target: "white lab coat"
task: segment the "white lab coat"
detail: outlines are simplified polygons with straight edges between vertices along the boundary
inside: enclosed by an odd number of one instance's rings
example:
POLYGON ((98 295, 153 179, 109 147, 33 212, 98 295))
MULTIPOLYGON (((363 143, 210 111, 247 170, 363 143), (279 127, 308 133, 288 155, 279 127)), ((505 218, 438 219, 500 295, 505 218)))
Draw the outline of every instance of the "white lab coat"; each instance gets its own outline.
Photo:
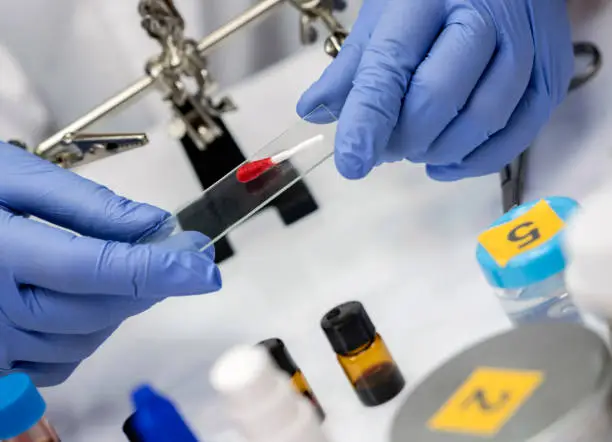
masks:
MULTIPOLYGON (((472 259, 476 234, 500 213, 498 179, 494 176, 457 183, 434 183, 425 177, 421 167, 405 163, 385 166, 361 182, 348 182, 339 178, 328 161, 307 180, 322 208, 316 214, 286 229, 274 213, 265 214, 231 235, 239 253, 223 265, 224 289, 219 295, 171 300, 128 322, 64 385, 45 391, 52 415, 68 441, 121 441, 119 426, 129 411, 128 391, 135 383, 150 380, 179 400, 194 427, 208 434, 215 431, 216 417, 203 414, 204 403, 212 399, 205 374, 213 359, 229 345, 278 336, 284 338, 328 413, 327 429, 337 441, 383 442, 400 400, 371 411, 358 405, 317 326, 320 315, 336 303, 350 299, 363 300, 411 385, 454 351, 508 325, 472 259)), ((4 69, 8 55, 0 51, 0 76, 10 72, 22 79, 11 81, 22 86, 2 88, 8 82, 0 81, 0 109, 6 109, 7 117, 0 118, 1 130, 33 131, 67 122, 126 83, 141 70, 141 57, 156 50, 139 31, 136 14, 120 0, 103 2, 73 1, 70 9, 59 11, 42 1, 24 0, 19 5, 46 9, 45 21, 57 23, 72 16, 73 26, 44 31, 34 25, 28 51, 39 51, 33 56, 13 49, 24 41, 23 29, 0 13, 0 32, 10 28, 6 40, 23 72, 4 69), (114 16, 102 5, 115 3, 114 16), (52 42, 51 48, 37 49, 40 42, 52 42), (111 39, 122 42, 118 52, 111 39)), ((576 39, 594 40, 603 50, 604 68, 597 79, 569 97, 540 136, 529 167, 528 198, 560 193, 580 199, 606 179, 612 166, 609 137, 612 118, 612 70, 606 60, 612 59, 612 8, 606 7, 575 26, 576 39)), ((226 119, 244 150, 252 152, 296 120, 293 111, 296 98, 329 61, 319 49, 312 48, 230 88, 241 110, 226 119)), ((198 185, 177 145, 164 136, 163 126, 151 130, 152 146, 85 167, 78 171, 129 196, 171 209, 198 193, 198 185)), ((113 122, 130 131, 167 117, 163 106, 151 95, 149 103, 113 122)))

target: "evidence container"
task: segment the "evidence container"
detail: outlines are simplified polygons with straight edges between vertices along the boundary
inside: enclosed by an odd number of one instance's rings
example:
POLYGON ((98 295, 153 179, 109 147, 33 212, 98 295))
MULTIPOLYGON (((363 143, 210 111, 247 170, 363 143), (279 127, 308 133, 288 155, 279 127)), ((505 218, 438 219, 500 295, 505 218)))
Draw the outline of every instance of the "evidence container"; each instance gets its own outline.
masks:
POLYGON ((60 442, 60 438, 52 426, 45 417, 46 403, 34 384, 26 374, 20 373, 15 373, 0 377, 0 441, 9 442, 60 442))
POLYGON ((217 360, 210 373, 211 383, 220 396, 222 406, 228 417, 238 429, 246 442, 328 442, 315 411, 309 401, 295 391, 287 374, 279 369, 266 350, 260 346, 238 346, 229 350, 217 360))
POLYGON ((165 397, 148 385, 144 384, 132 391, 132 401, 136 411, 126 420, 123 426, 123 431, 130 442, 197 442, 198 440, 180 414, 174 403, 169 399, 165 397))
POLYGON ((286 373, 290 376, 292 385, 298 392, 312 403, 321 421, 325 420, 325 413, 306 378, 303 373, 297 365, 281 339, 277 338, 271 338, 260 342, 259 345, 266 349, 276 364, 278 368, 286 373))
POLYGON ((388 402, 399 394, 405 385, 404 378, 381 336, 377 331, 363 305, 355 300, 340 305, 329 311, 321 320, 321 326, 337 356, 338 361, 362 403, 367 406, 376 406, 388 402))
POLYGON ((501 217, 487 230, 480 235, 477 250, 477 259, 487 280, 496 290, 496 294, 505 312, 513 324, 517 325, 538 322, 582 322, 581 317, 566 288, 564 275, 566 261, 562 248, 562 243, 566 222, 579 206, 573 199, 562 197, 550 197, 516 207, 501 217))
POLYGON ((609 406, 612 370, 610 354, 605 342, 595 333, 578 324, 563 323, 525 325, 483 341, 451 359, 438 368, 413 390, 394 418, 390 442, 418 441, 423 442, 560 442, 603 442, 612 440, 612 430, 609 406))

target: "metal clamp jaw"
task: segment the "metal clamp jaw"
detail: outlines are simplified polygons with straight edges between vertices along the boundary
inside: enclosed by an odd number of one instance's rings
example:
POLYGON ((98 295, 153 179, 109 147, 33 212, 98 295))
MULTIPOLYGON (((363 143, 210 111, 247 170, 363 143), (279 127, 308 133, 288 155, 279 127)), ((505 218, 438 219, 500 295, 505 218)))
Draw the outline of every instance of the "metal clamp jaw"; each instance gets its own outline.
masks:
MULTIPOLYGON (((148 144, 148 136, 144 133, 108 133, 104 134, 82 133, 77 134, 71 133, 66 133, 59 144, 49 152, 48 158, 52 158, 52 162, 64 168, 71 168, 77 165, 82 165, 138 147, 148 144)), ((18 140, 9 140, 8 143, 29 151, 28 145, 18 140)))
POLYGON ((86 128, 118 109, 155 85, 162 89, 165 99, 171 103, 177 118, 174 126, 179 128, 176 136, 188 135, 201 150, 224 133, 213 119, 237 108, 229 97, 213 98, 216 86, 209 72, 205 55, 219 43, 245 26, 285 3, 291 4, 301 13, 300 32, 304 44, 313 44, 318 34, 313 26, 319 20, 324 24, 330 34, 325 41, 324 49, 330 56, 336 56, 348 33, 334 17, 333 11, 342 9, 344 2, 340 0, 262 0, 251 8, 198 42, 184 36, 185 23, 172 0, 140 0, 138 7, 143 27, 149 35, 160 43, 162 52, 148 61, 146 68, 147 76, 138 80, 33 148, 31 152, 63 167, 73 167, 146 144, 146 134, 83 134, 86 128), (141 141, 132 144, 135 135, 141 136, 141 141), (110 142, 85 142, 87 138, 110 142), (118 139, 126 140, 117 144, 118 139))
POLYGON ((333 14, 334 9, 342 9, 346 6, 344 2, 340 2, 337 0, 291 0, 295 7, 301 11, 300 24, 300 36, 302 44, 309 45, 317 41, 318 37, 318 33, 314 25, 318 20, 322 21, 330 34, 326 39, 324 45, 324 49, 327 54, 333 57, 337 56, 345 40, 348 35, 348 31, 340 24, 333 14))

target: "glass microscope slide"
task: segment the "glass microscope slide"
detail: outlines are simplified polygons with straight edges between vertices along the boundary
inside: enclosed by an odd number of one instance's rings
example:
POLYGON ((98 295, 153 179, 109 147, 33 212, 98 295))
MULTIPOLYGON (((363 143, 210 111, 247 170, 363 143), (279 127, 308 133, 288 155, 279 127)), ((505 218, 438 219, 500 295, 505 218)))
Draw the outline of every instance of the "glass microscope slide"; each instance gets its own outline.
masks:
POLYGON ((140 241, 142 243, 156 242, 170 235, 168 231, 197 230, 212 239, 202 250, 206 249, 265 207, 272 201, 301 180, 319 165, 333 155, 336 126, 336 119, 327 108, 321 106, 277 137, 205 191, 201 195, 178 210, 157 233, 140 241), (309 121, 325 122, 328 124, 316 124, 309 121))

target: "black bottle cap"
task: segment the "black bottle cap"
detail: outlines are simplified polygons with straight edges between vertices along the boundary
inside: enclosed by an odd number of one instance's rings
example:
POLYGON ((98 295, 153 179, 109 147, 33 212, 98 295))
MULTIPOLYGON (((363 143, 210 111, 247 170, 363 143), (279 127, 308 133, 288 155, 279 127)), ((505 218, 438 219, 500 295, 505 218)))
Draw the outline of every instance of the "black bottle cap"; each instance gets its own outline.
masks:
POLYGON ((263 341, 258 344, 266 348, 278 367, 279 368, 291 376, 300 370, 289 353, 283 341, 277 338, 271 338, 263 341))
POLYGON ((134 413, 128 417, 128 418, 124 423, 122 428, 123 432, 126 436, 129 442, 144 442, 144 441, 137 432, 134 427, 133 422, 135 417, 135 413, 134 413))
POLYGON ((333 349, 337 354, 346 355, 372 342, 376 336, 376 331, 375 327, 362 304, 356 300, 339 305, 328 312, 321 320, 321 326, 327 337, 333 349))

